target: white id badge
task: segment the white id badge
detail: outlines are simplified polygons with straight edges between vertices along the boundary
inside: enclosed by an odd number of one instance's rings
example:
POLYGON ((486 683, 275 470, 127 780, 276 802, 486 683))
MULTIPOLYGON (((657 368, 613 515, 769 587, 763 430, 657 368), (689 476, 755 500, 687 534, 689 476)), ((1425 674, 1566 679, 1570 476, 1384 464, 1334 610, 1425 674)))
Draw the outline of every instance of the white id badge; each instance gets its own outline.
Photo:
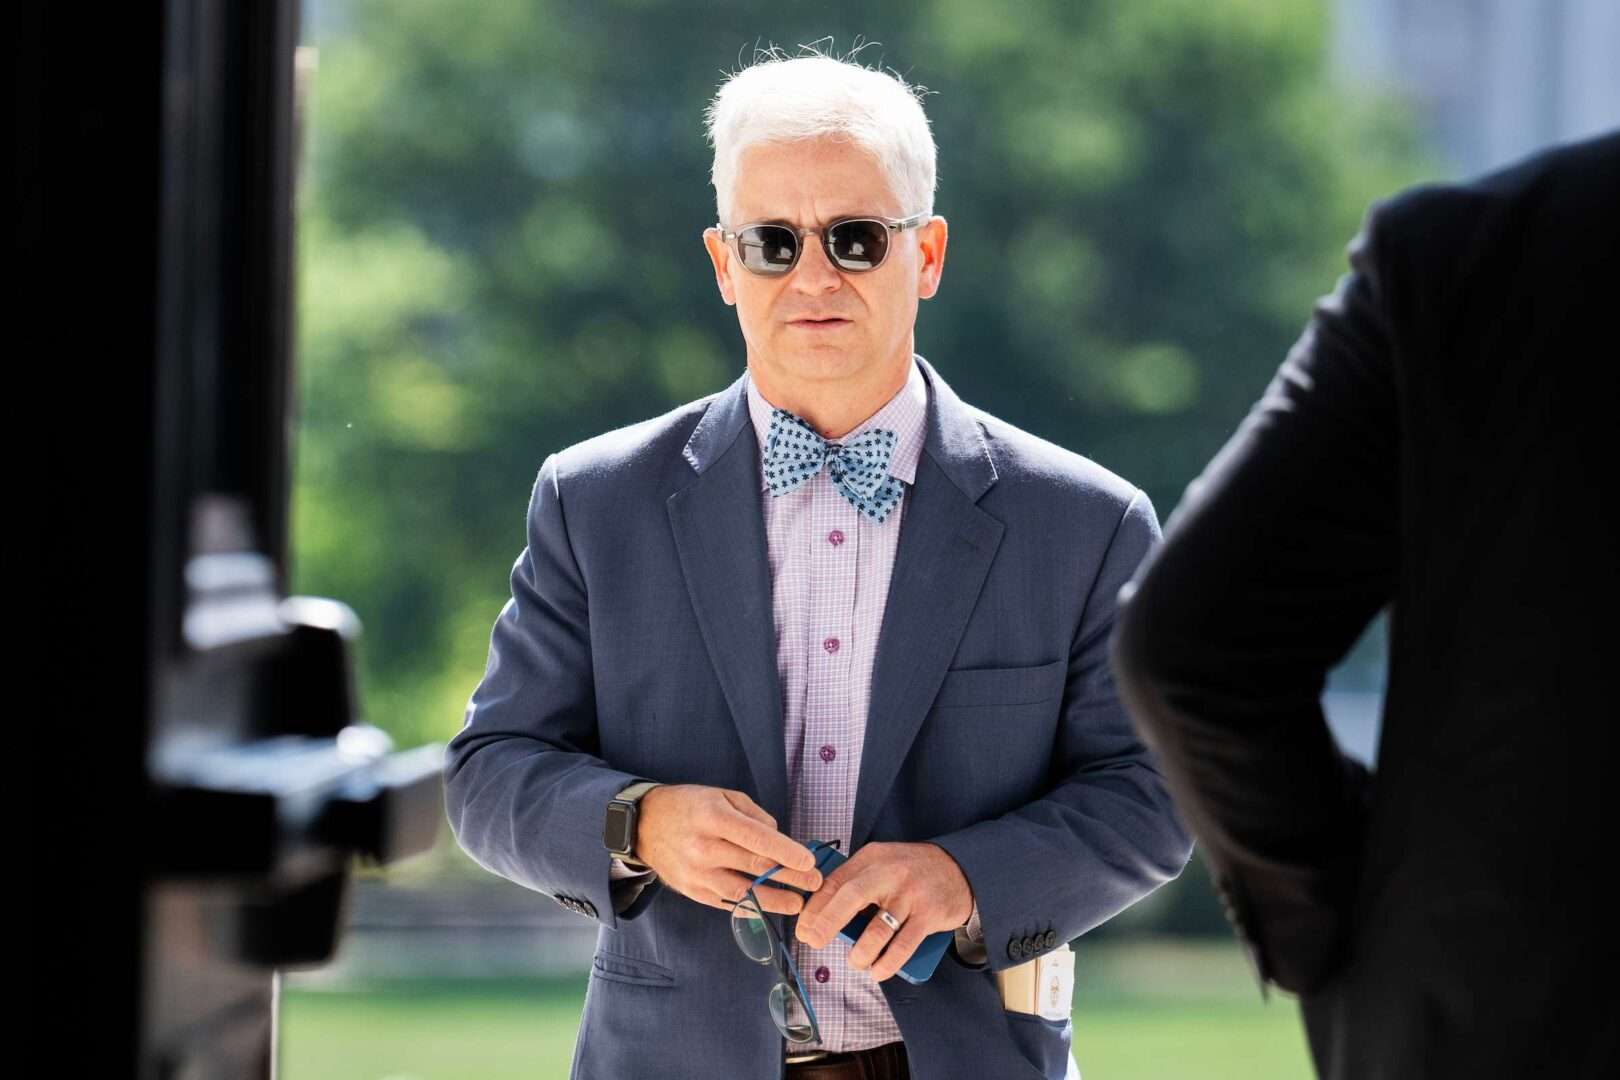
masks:
POLYGON ((1070 1019, 1073 1010, 1074 970, 1075 955, 1070 945, 1065 945, 1036 959, 1035 985, 1037 996, 1037 1012, 1042 1018, 1057 1021, 1070 1019))

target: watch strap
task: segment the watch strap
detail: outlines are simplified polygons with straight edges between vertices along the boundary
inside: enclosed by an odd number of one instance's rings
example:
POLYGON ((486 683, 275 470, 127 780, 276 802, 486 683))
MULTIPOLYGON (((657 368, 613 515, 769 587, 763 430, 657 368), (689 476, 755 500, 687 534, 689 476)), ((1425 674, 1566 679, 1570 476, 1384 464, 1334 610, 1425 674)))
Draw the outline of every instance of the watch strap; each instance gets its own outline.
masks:
POLYGON ((620 801, 637 802, 648 791, 655 786, 659 786, 660 782, 646 779, 642 779, 633 782, 618 792, 615 798, 620 801))

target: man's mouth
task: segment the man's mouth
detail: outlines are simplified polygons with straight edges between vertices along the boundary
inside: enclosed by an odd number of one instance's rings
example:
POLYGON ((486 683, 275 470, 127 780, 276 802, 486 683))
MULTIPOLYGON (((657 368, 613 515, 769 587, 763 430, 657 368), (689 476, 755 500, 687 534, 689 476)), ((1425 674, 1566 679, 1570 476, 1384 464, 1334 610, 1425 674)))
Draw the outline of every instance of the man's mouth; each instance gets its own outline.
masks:
POLYGON ((792 320, 789 325, 812 329, 829 329, 849 324, 850 320, 838 317, 829 317, 827 318, 809 318, 792 320))

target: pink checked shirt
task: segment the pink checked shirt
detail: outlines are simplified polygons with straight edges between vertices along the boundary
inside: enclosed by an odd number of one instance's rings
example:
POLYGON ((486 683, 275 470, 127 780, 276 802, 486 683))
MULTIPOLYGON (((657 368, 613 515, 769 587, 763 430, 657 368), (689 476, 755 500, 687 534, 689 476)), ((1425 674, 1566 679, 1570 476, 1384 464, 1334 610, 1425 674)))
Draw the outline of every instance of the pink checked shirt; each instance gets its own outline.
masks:
MULTIPOLYGON (((791 799, 789 835, 801 841, 839 839, 841 852, 850 853, 851 829, 876 652, 906 501, 905 495, 884 523, 869 521, 839 493, 824 469, 791 492, 772 497, 761 472, 760 493, 771 573, 777 661, 783 695, 784 746, 791 799)), ((869 974, 848 967, 850 945, 835 937, 824 949, 813 949, 794 938, 789 945, 824 1039, 817 1047, 837 1052, 859 1050, 902 1038, 878 983, 869 974)), ((925 436, 929 388, 915 360, 906 383, 884 406, 837 442, 851 439, 874 427, 897 433, 889 473, 911 489, 925 436)), ((750 412, 760 448, 766 446, 772 409, 749 377, 745 383, 750 412)), ((958 935, 958 947, 982 941, 975 907, 972 920, 958 935)), ((614 859, 611 876, 626 879, 633 874, 614 859)))
MULTIPOLYGON (((789 493, 773 496, 761 481, 783 701, 785 750, 791 801, 790 835, 801 841, 839 839, 842 852, 851 854, 851 828, 876 650, 906 500, 905 496, 882 524, 871 522, 842 496, 824 470, 789 493)), ((849 944, 837 938, 818 951, 793 938, 794 961, 816 1016, 826 1050, 859 1050, 901 1038, 880 988, 868 973, 848 968, 849 944)), ((847 435, 850 440, 874 427, 897 432, 889 473, 911 487, 922 445, 927 406, 926 381, 914 361, 906 384, 891 400, 847 435)), ((760 446, 765 447, 772 409, 749 377, 747 384, 748 405, 760 446)))

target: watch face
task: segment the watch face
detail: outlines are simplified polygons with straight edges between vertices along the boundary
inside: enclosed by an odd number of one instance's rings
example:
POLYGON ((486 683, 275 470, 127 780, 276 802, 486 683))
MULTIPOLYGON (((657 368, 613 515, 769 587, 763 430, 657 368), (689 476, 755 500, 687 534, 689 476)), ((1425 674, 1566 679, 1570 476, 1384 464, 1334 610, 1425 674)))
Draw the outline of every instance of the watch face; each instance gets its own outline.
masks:
POLYGON ((632 814, 631 807, 615 802, 608 805, 604 835, 604 841, 608 849, 615 852, 624 853, 630 851, 632 814))

